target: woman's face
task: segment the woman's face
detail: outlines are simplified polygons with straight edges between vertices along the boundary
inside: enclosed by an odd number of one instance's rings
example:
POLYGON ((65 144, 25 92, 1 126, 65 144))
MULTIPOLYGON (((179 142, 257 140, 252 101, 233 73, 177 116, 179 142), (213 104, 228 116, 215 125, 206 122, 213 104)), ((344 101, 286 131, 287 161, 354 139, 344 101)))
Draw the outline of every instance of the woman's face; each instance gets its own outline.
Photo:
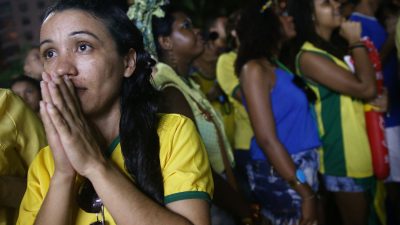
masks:
POLYGON ((313 20, 315 21, 315 25, 319 27, 319 28, 328 29, 334 29, 340 26, 340 25, 342 21, 342 16, 340 10, 340 2, 337 0, 314 0, 314 4, 315 14, 313 20))
POLYGON ((278 15, 282 28, 283 34, 286 38, 286 39, 290 39, 295 37, 296 36, 296 32, 295 27, 293 20, 293 17, 288 15, 287 8, 287 1, 285 0, 280 0, 279 2, 278 0, 278 5, 275 5, 274 8, 275 13, 278 15))
POLYGON ((23 68, 26 75, 31 77, 37 80, 41 80, 43 78, 41 78, 43 70, 43 65, 41 61, 40 60, 40 56, 39 49, 35 48, 32 48, 28 53, 25 59, 23 68))
POLYGON ((170 36, 172 43, 172 51, 181 58, 193 59, 202 53, 204 49, 204 41, 201 36, 199 29, 194 28, 191 21, 183 12, 177 12, 173 14, 175 20, 172 26, 172 32, 170 36))
POLYGON ((17 94, 19 96, 31 107, 33 111, 38 112, 39 110, 39 103, 41 99, 40 91, 37 87, 30 83, 26 81, 21 81, 13 84, 11 88, 13 92, 17 94))
POLYGON ((40 36, 40 50, 41 56, 44 62, 44 70, 52 77, 61 77, 66 76, 70 78, 75 87, 76 92, 81 102, 83 112, 87 115, 101 115, 119 102, 119 95, 123 77, 125 73, 126 64, 123 57, 119 56, 116 44, 106 27, 100 20, 89 14, 80 10, 64 10, 66 11, 56 12, 48 16, 46 20, 42 24, 40 36))

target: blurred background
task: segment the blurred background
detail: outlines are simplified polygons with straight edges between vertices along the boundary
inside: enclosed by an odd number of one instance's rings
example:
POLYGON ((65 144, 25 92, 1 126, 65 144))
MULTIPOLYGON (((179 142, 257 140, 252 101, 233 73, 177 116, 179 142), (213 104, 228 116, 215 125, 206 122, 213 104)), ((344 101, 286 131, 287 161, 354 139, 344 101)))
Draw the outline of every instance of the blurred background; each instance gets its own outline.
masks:
MULTIPOLYGON (((43 12, 54 0, 0 0, 0 87, 7 87, 10 78, 19 75, 23 73, 23 61, 28 50, 32 47, 38 45, 39 41, 39 31, 41 23, 41 19, 43 12)), ((184 8, 194 19, 194 23, 198 26, 202 26, 207 21, 207 17, 211 17, 215 15, 227 15, 232 11, 240 6, 241 0, 172 0, 170 3, 184 8)), ((115 0, 116 3, 120 4, 122 8, 127 9, 129 5, 133 3, 133 0, 115 0)))

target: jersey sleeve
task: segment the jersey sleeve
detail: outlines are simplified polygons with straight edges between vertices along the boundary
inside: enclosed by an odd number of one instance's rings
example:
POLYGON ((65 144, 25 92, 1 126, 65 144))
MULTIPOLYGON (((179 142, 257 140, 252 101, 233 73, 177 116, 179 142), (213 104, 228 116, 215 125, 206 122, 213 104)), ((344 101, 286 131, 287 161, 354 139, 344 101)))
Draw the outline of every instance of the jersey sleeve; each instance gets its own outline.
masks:
POLYGON ((236 91, 239 87, 239 81, 234 70, 234 63, 236 59, 236 54, 232 53, 225 53, 227 54, 222 54, 219 58, 217 62, 217 79, 220 86, 225 93, 229 96, 234 96, 236 91))
POLYGON ((54 162, 50 150, 47 146, 46 148, 42 149, 34 160, 29 168, 28 173, 27 184, 27 188, 21 203, 19 211, 19 216, 17 221, 17 225, 30 225, 34 224, 35 219, 39 211, 44 200, 50 185, 51 176, 53 175, 54 171, 54 162))
POLYGON ((177 115, 166 115, 161 119, 159 131, 160 139, 160 160, 164 183, 164 200, 165 204, 175 201, 187 199, 203 199, 209 201, 212 197, 214 185, 207 153, 193 122, 189 119, 183 116, 177 115))
POLYGON ((21 158, 26 164, 27 169, 33 160, 40 149, 46 146, 47 142, 46 137, 42 123, 38 117, 19 97, 12 95, 10 97, 9 106, 10 115, 12 115, 16 127, 17 133, 17 150, 21 158))

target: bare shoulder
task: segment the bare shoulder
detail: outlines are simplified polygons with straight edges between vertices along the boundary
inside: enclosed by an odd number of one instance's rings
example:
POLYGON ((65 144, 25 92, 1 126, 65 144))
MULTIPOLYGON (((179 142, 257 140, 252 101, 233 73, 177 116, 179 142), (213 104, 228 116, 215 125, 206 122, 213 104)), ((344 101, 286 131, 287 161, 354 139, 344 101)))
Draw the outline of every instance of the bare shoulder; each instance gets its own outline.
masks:
POLYGON ((159 112, 162 113, 171 113, 180 114, 185 116, 193 120, 194 122, 194 115, 189 104, 184 95, 180 90, 174 87, 167 87, 162 90, 161 99, 159 106, 159 112))
POLYGON ((246 85, 246 83, 250 84, 259 83, 257 84, 262 84, 263 86, 267 85, 269 87, 273 86, 275 79, 274 71, 275 67, 268 60, 264 59, 255 59, 248 61, 243 67, 241 71, 240 78, 241 83, 245 85, 246 85))
POLYGON ((241 72, 245 74, 262 74, 272 72, 274 67, 273 66, 268 60, 264 59, 254 59, 249 61, 243 66, 243 67, 241 72))

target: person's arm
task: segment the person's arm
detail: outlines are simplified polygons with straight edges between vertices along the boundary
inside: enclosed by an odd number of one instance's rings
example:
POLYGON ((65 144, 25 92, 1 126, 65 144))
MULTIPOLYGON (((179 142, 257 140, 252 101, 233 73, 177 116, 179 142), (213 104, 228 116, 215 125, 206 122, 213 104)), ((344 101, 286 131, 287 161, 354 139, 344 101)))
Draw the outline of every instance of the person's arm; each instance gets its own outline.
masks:
POLYGON ((153 224, 157 224, 163 221, 163 224, 169 224, 174 225, 183 224, 208 225, 209 221, 203 218, 208 218, 208 213, 209 207, 206 201, 197 199, 181 200, 167 204, 165 208, 157 204, 145 195, 128 179, 109 163, 103 162, 95 167, 85 175, 92 183, 100 197, 117 224, 136 224, 140 225, 153 224))
MULTIPOLYGON (((215 187, 214 203, 242 218, 251 217, 251 212, 249 203, 245 200, 241 193, 236 190, 226 181, 219 175, 213 170, 214 185, 215 187), (235 198, 226 198, 222 196, 238 196, 235 198)), ((195 119, 193 113, 189 105, 182 93, 177 89, 173 87, 168 87, 164 89, 163 88, 162 107, 160 108, 160 112, 167 113, 175 113, 183 115, 189 118, 195 123, 195 119)))
MULTIPOLYGON (((319 83, 329 88, 342 94, 347 95, 361 99, 369 100, 375 97, 376 95, 375 71, 369 58, 367 49, 363 47, 357 47, 350 50, 353 57, 355 66, 355 74, 354 74, 339 66, 325 56, 318 53, 310 52, 305 52, 300 55, 300 68, 305 77, 317 83, 319 83)), ((345 22, 342 26, 342 35, 347 39, 351 46, 358 43, 360 39, 361 27, 359 23, 353 22, 345 22)))
MULTIPOLYGON (((43 100, 40 104, 40 114, 42 118, 49 144, 51 149, 55 164, 55 171, 52 177, 51 177, 49 189, 38 213, 35 223, 35 225, 43 224, 66 225, 72 224, 73 218, 73 213, 74 187, 76 175, 76 172, 69 161, 54 122, 50 113, 55 111, 55 102, 58 102, 62 100, 59 92, 57 90, 57 96, 53 93, 56 93, 54 85, 50 77, 47 73, 42 73, 43 80, 41 83, 41 88, 43 100)), ((72 102, 70 98, 68 103, 72 102)), ((58 122, 61 122, 60 117, 58 122)), ((66 88, 63 86, 65 92, 66 88)))
MULTIPOLYGON (((105 159, 96 140, 93 136, 85 118, 82 115, 80 108, 76 108, 77 102, 72 82, 68 79, 52 78, 56 80, 48 81, 47 90, 53 102, 47 103, 46 112, 41 115, 47 114, 53 126, 62 146, 68 146, 68 151, 62 151, 67 156, 63 159, 69 162, 75 171, 79 174, 89 179, 92 183, 97 193, 117 224, 157 224, 161 220, 165 224, 185 224, 208 225, 209 221, 203 216, 207 214, 208 207, 207 203, 202 200, 184 200, 175 202, 175 204, 168 204, 166 208, 154 202, 138 189, 127 177, 114 167, 113 163, 105 159), (190 212, 186 209, 194 209, 190 212)), ((41 218, 45 216, 50 216, 49 212, 53 212, 56 210, 49 207, 54 205, 56 201, 55 196, 51 194, 51 186, 45 201, 39 213, 41 218)), ((70 177, 60 176, 60 180, 54 178, 55 174, 52 179, 56 184, 61 183, 66 184, 60 197, 67 201, 69 196, 73 189, 73 185, 69 185, 70 177)), ((64 219, 68 219, 67 215, 71 215, 68 208, 64 208, 65 214, 61 215, 64 219)), ((55 223, 45 223, 48 224, 65 224, 58 221, 55 223)), ((61 206, 65 207, 67 203, 65 203, 61 206)), ((57 159, 56 161, 56 170, 57 172, 57 159)))
MULTIPOLYGON (((265 60, 253 60, 245 64, 242 69, 240 77, 240 82, 248 107, 249 116, 257 142, 264 152, 272 166, 273 166, 281 177, 287 181, 291 181, 296 180, 295 170, 297 169, 292 159, 285 148, 280 142, 276 133, 270 97, 270 91, 274 85, 275 79, 274 68, 265 60)), ((304 200, 302 204, 303 222, 313 222, 316 218, 315 198, 313 199, 314 194, 311 188, 306 184, 302 184, 294 187, 294 188, 304 200)))

